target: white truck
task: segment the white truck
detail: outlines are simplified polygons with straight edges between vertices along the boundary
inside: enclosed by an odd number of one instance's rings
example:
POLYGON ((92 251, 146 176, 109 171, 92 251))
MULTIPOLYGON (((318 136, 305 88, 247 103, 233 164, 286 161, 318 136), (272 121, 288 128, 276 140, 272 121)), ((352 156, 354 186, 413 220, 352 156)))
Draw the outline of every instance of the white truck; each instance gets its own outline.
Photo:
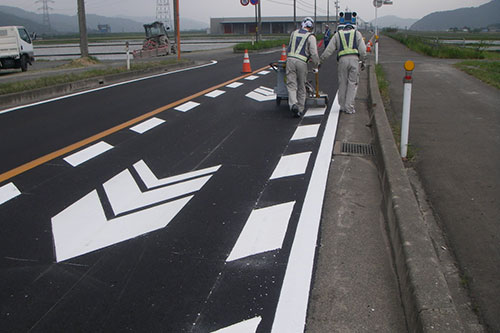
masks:
POLYGON ((25 28, 21 26, 0 26, 0 69, 19 68, 24 72, 28 70, 28 64, 31 65, 34 60, 34 52, 32 39, 25 28))

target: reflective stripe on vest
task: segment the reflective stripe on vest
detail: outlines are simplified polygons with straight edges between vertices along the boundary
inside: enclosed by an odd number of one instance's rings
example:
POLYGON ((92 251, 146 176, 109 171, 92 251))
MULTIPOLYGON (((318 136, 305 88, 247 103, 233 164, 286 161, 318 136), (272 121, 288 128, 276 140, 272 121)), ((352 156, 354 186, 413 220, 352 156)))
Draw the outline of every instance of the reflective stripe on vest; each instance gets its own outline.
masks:
POLYGON ((346 55, 355 54, 359 55, 359 50, 358 52, 357 46, 355 42, 355 36, 356 32, 357 31, 353 30, 350 32, 340 32, 339 35, 341 42, 340 51, 339 49, 338 55, 339 59, 342 56, 346 55), (346 34, 349 34, 349 43, 347 43, 346 38, 346 34))
POLYGON ((309 36, 313 34, 309 32, 300 32, 303 30, 298 30, 293 32, 291 40, 291 44, 289 49, 288 56, 289 57, 297 58, 306 62, 308 61, 308 57, 306 55, 306 42, 309 37, 309 36), (297 44, 298 41, 298 46, 297 44))

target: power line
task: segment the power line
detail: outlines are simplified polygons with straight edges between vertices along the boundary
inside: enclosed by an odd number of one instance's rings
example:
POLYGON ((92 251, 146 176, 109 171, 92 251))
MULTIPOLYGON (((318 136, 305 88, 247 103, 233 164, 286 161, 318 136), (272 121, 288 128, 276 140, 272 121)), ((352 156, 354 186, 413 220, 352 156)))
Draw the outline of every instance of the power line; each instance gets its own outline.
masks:
POLYGON ((164 23, 166 27, 173 27, 172 23, 170 7, 170 1, 168 0, 157 0, 156 11, 156 20, 164 23))

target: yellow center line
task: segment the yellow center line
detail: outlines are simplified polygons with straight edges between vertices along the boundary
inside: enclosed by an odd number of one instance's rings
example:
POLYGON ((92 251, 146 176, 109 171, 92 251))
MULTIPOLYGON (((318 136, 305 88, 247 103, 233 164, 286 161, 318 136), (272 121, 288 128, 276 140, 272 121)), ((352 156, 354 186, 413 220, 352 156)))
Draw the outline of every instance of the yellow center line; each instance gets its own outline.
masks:
POLYGON ((8 171, 0 174, 0 183, 1 183, 47 162, 57 158, 110 135, 123 129, 131 126, 155 115, 206 94, 212 91, 259 72, 269 68, 271 66, 265 66, 251 73, 246 74, 236 78, 212 87, 192 95, 156 109, 147 113, 132 119, 126 122, 106 130, 90 137, 48 154, 31 161, 8 171))

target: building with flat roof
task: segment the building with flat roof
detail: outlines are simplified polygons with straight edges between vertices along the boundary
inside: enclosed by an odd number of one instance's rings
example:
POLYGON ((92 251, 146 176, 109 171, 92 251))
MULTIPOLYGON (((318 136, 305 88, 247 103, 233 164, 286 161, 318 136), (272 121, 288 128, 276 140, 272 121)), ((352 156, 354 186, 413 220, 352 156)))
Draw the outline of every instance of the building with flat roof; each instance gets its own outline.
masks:
MULTIPOLYGON (((225 18, 211 18, 210 29, 210 34, 251 34, 256 32, 256 22, 255 17, 229 17, 225 18)), ((289 34, 298 27, 304 17, 297 16, 297 21, 295 25, 293 16, 285 16, 283 17, 262 17, 262 34, 289 34)), ((331 17, 323 16, 317 16, 316 23, 316 31, 324 31, 328 22, 333 26, 329 28, 333 28, 335 21, 335 16, 331 17)))

